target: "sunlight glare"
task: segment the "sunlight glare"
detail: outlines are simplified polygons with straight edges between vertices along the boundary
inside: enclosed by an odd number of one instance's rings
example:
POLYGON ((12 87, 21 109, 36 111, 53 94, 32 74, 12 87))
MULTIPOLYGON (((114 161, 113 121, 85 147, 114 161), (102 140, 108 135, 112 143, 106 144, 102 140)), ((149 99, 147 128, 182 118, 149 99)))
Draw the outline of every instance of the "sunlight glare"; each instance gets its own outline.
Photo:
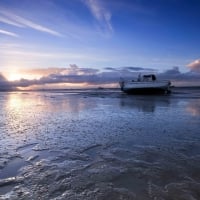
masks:
POLYGON ((15 81, 23 79, 34 80, 32 79, 37 79, 41 78, 41 76, 32 74, 24 73, 23 73, 19 71, 11 71, 13 72, 9 72, 5 73, 5 75, 8 81, 15 81))
POLYGON ((23 78, 21 74, 17 73, 10 73, 7 78, 9 81, 14 81, 19 80, 23 78))

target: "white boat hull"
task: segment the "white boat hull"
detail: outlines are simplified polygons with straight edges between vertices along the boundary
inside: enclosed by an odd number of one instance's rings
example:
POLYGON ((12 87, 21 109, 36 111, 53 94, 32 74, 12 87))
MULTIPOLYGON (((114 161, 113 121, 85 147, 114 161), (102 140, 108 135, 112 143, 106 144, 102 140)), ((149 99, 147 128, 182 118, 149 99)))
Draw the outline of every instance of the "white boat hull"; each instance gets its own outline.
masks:
POLYGON ((143 94, 143 93, 147 94, 164 93, 169 93, 170 91, 170 85, 171 85, 170 81, 138 81, 130 82, 132 81, 127 82, 124 81, 120 82, 121 90, 126 93, 133 94, 143 94))

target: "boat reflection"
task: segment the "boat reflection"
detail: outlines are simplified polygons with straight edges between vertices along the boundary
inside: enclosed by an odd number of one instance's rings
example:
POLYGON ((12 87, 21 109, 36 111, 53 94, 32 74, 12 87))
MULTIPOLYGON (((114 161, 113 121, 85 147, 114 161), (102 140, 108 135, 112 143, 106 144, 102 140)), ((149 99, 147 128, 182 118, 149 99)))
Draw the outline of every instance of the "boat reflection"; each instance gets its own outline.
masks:
POLYGON ((121 107, 136 109, 138 111, 149 113, 155 112, 158 106, 159 107, 169 107, 170 103, 170 98, 166 96, 139 96, 135 97, 129 96, 125 98, 123 98, 121 99, 120 104, 121 107))

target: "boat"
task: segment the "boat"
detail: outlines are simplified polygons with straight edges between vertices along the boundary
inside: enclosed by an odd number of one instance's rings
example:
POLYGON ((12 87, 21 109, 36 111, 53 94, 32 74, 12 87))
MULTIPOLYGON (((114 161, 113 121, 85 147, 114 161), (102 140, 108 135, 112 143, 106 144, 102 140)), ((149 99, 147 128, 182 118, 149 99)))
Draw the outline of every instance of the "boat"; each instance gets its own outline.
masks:
POLYGON ((154 74, 144 75, 142 77, 140 73, 137 79, 138 80, 130 80, 126 81, 122 79, 121 79, 119 83, 122 91, 128 94, 167 94, 171 92, 170 87, 171 89, 171 82, 168 80, 157 80, 157 78, 154 74))

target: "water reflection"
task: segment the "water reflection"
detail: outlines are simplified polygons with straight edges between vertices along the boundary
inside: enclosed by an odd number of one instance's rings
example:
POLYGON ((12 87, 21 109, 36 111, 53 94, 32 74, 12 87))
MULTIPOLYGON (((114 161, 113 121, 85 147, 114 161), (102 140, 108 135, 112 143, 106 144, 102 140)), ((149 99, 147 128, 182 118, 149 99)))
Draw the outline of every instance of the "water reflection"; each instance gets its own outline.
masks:
POLYGON ((55 112, 64 111, 66 112, 77 113, 83 110, 86 110, 95 107, 96 103, 95 102, 90 100, 90 102, 87 101, 83 98, 78 97, 75 95, 66 94, 50 93, 42 93, 37 92, 39 93, 12 93, 8 94, 6 103, 5 108, 6 106, 7 110, 12 110, 16 112, 20 112, 24 114, 34 109, 34 111, 38 111, 43 112, 41 111, 55 112))
POLYGON ((151 113, 156 111, 157 107, 169 107, 170 105, 170 98, 166 96, 133 96, 135 97, 130 96, 129 97, 123 98, 120 99, 120 106, 123 107, 135 109, 138 111, 147 112, 147 113, 151 113))
POLYGON ((187 113, 188 112, 193 116, 200 116, 200 100, 196 99, 191 101, 187 104, 186 109, 187 113))
MULTIPOLYGON (((27 141, 30 136, 34 139, 35 138, 40 137, 40 135, 50 130, 58 129, 58 124, 63 122, 63 126, 68 123, 69 124, 73 120, 77 120, 80 112, 94 108, 96 105, 96 101, 94 100, 87 101, 86 99, 80 96, 54 93, 33 92, 27 93, 15 92, 17 93, 7 93, 0 96, 1 102, 0 115, 0 128, 1 138, 7 140, 14 148, 18 145, 22 143, 27 141)), ((4 148, 3 145, 0 147, 4 148)))
POLYGON ((25 141, 26 139, 26 133, 29 132, 33 124, 37 121, 35 117, 34 99, 30 98, 28 94, 22 93, 7 93, 7 95, 3 96, 4 97, 0 96, 6 101, 4 101, 4 105, 2 105, 2 111, 3 115, 1 119, 3 122, 3 127, 0 127, 0 131, 2 132, 2 136, 9 139, 13 140, 12 143, 17 143, 21 141, 25 141))
POLYGON ((199 117, 192 117, 184 109, 194 110, 194 114, 199 113, 199 101, 193 99, 162 96, 151 97, 143 96, 132 97, 123 95, 104 95, 105 97, 94 95, 86 95, 44 92, 14 93, 0 95, 1 108, 0 125, 1 142, 0 147, 0 177, 1 181, 0 198, 3 193, 3 199, 30 199, 34 196, 37 199, 124 199, 174 199, 182 194, 183 198, 198 199, 199 195, 199 134, 199 117), (17 178, 7 178, 13 175, 17 178), (5 186, 3 190, 1 185, 5 186))

